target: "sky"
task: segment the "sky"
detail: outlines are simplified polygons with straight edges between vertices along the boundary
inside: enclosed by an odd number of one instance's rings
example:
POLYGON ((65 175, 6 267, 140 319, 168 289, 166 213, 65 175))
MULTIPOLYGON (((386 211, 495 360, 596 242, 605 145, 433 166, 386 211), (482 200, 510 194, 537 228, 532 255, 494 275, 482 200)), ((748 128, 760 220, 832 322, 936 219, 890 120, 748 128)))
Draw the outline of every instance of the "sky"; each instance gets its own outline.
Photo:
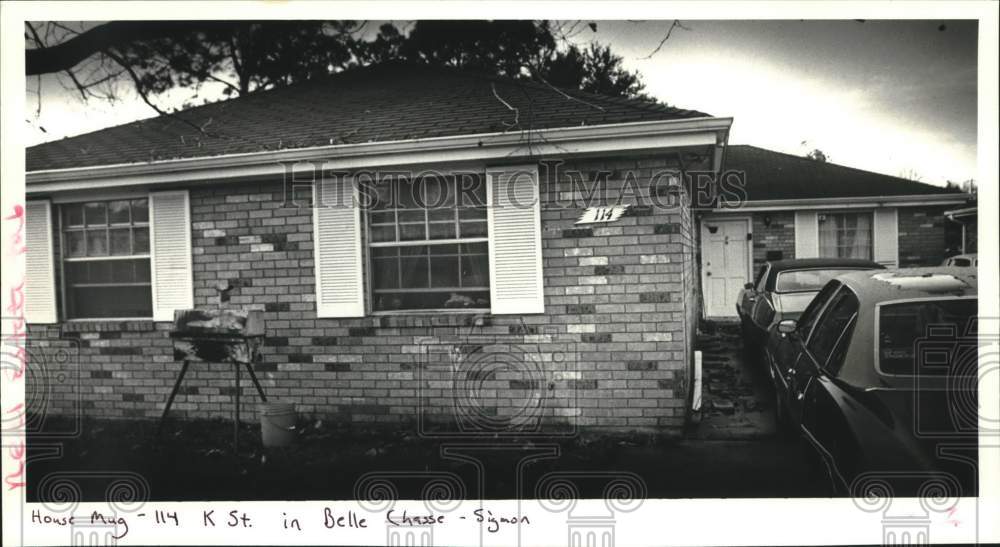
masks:
MULTIPOLYGON (((834 163, 941 185, 976 177, 977 95, 977 23, 973 21, 683 21, 683 28, 676 27, 660 50, 655 50, 672 22, 662 21, 597 21, 597 32, 585 29, 572 37, 577 44, 598 39, 624 58, 626 68, 640 71, 649 93, 665 103, 734 119, 730 144, 750 144, 801 156, 818 147, 834 163)), ((27 81, 26 127, 29 145, 117 125, 156 114, 125 86, 118 102, 83 101, 49 75, 42 80, 40 110, 35 80, 27 81)), ((170 93, 156 100, 161 107, 177 107, 190 93, 170 93)))

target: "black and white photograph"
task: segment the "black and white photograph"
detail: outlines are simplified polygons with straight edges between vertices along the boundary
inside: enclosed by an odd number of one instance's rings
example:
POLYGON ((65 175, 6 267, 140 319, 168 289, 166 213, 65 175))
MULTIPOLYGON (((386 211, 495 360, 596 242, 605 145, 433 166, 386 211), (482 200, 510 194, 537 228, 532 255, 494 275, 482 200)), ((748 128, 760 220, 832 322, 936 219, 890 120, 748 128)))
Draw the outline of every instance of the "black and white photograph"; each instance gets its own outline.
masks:
POLYGON ((3 375, 3 541, 12 545, 275 544, 460 545, 702 545, 991 543, 1000 539, 1000 331, 997 210, 997 4, 983 2, 781 3, 589 3, 301 2, 8 2, 3 8, 3 375))

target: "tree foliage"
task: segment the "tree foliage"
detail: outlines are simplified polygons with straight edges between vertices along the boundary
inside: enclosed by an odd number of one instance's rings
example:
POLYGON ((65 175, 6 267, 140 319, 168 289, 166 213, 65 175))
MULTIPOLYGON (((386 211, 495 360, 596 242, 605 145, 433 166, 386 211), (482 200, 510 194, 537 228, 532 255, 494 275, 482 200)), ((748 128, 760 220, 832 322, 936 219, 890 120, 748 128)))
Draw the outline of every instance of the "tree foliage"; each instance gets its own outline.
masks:
MULTIPOLYGON (((605 45, 594 42, 581 46, 571 42, 561 26, 545 21, 417 21, 404 33, 396 24, 383 24, 376 33, 366 32, 366 23, 355 21, 126 21, 97 24, 25 23, 27 75, 58 73, 69 79, 67 86, 77 90, 83 98, 116 98, 115 86, 123 80, 129 83, 150 106, 158 110, 151 98, 179 87, 190 91, 192 101, 206 82, 221 85, 223 96, 242 95, 258 90, 294 84, 356 66, 395 60, 460 68, 517 79, 542 81, 552 85, 603 94, 650 100, 638 74, 624 68, 622 58, 605 45)), ((585 27, 597 31, 595 23, 585 27)))

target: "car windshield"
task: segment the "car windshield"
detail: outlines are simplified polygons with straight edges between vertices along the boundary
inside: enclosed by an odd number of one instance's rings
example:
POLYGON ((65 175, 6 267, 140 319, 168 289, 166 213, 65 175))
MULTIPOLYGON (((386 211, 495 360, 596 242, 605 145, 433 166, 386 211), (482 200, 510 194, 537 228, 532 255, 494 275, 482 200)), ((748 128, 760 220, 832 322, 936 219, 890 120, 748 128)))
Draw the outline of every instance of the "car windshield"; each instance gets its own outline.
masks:
POLYGON ((882 305, 879 310, 877 351, 880 371, 885 374, 906 375, 932 375, 939 376, 961 374, 961 369, 969 365, 974 372, 976 364, 976 344, 965 346, 959 343, 977 312, 978 302, 977 298, 945 298, 940 299, 905 302, 882 305))
POLYGON ((859 270, 856 268, 847 268, 843 269, 819 269, 797 270, 785 271, 778 273, 775 283, 775 292, 779 293, 802 292, 813 292, 818 291, 828 282, 832 279, 842 274, 859 270))

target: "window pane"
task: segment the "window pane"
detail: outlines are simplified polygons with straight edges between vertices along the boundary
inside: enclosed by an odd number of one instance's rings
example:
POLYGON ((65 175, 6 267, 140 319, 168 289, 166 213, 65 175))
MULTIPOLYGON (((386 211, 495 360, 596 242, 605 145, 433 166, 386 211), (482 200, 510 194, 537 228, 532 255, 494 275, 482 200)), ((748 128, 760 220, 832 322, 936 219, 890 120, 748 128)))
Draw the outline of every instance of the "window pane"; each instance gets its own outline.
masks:
POLYGON ((460 209, 459 210, 459 217, 463 220, 478 220, 485 221, 487 218, 487 209, 484 207, 465 207, 460 209))
POLYGON ((430 230, 429 239, 454 239, 456 236, 454 223, 431 223, 429 226, 430 230))
POLYGON ((70 257, 81 257, 86 256, 85 236, 85 232, 81 231, 71 231, 65 233, 65 243, 67 248, 66 255, 70 257))
POLYGON ((827 308, 820 320, 816 325, 813 335, 809 338, 808 349, 819 366, 825 366, 836 342, 844 331, 848 323, 858 310, 858 301, 853 292, 845 287, 836 295, 827 308))
MULTIPOLYGON (((99 229, 97 230, 87 230, 87 256, 108 256, 107 230, 99 229)), ((89 216, 88 216, 88 223, 90 218, 89 216)))
POLYGON ((439 208, 428 211, 428 219, 431 221, 448 221, 455 222, 455 208, 439 208))
POLYGON ((386 212, 376 212, 370 213, 370 222, 373 224, 393 224, 395 221, 395 213, 391 211, 386 212))
POLYGON ((487 223, 483 222, 461 222, 461 232, 460 237, 464 238, 477 237, 487 237, 487 223))
POLYGON ((95 203, 86 203, 84 206, 85 218, 87 226, 98 226, 107 224, 107 215, 106 204, 102 202, 95 203))
MULTIPOLYGON (((879 310, 878 355, 880 370, 886 374, 919 375, 948 375, 971 370, 962 363, 975 363, 976 344, 963 343, 954 337, 942 336, 938 338, 928 336, 929 328, 937 327, 939 331, 945 326, 957 333, 964 333, 978 312, 978 300, 974 298, 944 299, 883 305, 879 310), (972 355, 962 353, 962 346, 971 347, 972 355), (938 355, 923 352, 932 349, 938 355)), ((977 370, 973 365, 971 372, 977 370)))
POLYGON ((477 243, 461 244, 461 253, 464 255, 477 254, 481 254, 486 255, 488 252, 488 247, 486 242, 477 243))
POLYGON ((65 281, 67 285, 71 285, 81 283, 89 283, 89 268, 87 262, 66 262, 64 269, 65 281))
POLYGON ((132 221, 135 223, 147 223, 149 219, 148 204, 148 199, 138 199, 136 200, 132 200, 132 221))
POLYGON ((127 287, 96 287, 74 288, 67 290, 69 318, 148 317, 152 317, 152 299, 150 286, 131 286, 127 287))
POLYGON ((399 211, 398 218, 399 222, 415 222, 422 223, 426 220, 426 215, 425 210, 417 210, 399 211))
POLYGON ((796 270, 779 272, 775 281, 775 292, 782 293, 804 291, 817 291, 823 287, 828 281, 843 274, 849 273, 858 269, 846 268, 848 269, 834 269, 796 270))
POLYGON ((400 240, 406 241, 411 240, 421 240, 426 239, 425 230, 425 224, 400 224, 400 240))
POLYGON ((116 260, 111 263, 111 273, 112 281, 118 283, 131 283, 135 281, 134 270, 134 265, 132 261, 126 260, 116 260))
POLYGON ((370 231, 372 242, 379 242, 396 241, 396 231, 395 226, 373 226, 370 231))
POLYGON ((374 203, 371 204, 371 209, 376 210, 392 209, 392 188, 393 184, 390 180, 373 185, 371 193, 374 199, 374 203))
POLYGON ((372 283, 374 289, 386 289, 399 288, 399 271, 398 273, 399 262, 398 258, 381 258, 373 260, 372 273, 372 283))
POLYGON ((149 238, 149 232, 148 228, 133 228, 133 252, 136 254, 144 254, 149 253, 150 249, 149 238))
POLYGON ((400 249, 402 257, 401 260, 401 275, 400 284, 401 288, 425 288, 429 286, 428 271, 429 264, 427 254, 427 248, 423 246, 416 247, 404 247, 400 249))
POLYGON ((419 199, 417 193, 419 190, 419 186, 415 185, 412 181, 406 180, 399 180, 397 188, 397 202, 400 209, 418 209, 422 208, 418 204, 419 199))
POLYGON ((83 215, 83 208, 81 204, 68 204, 63 206, 64 218, 65 225, 70 226, 81 226, 84 224, 83 215))
POLYGON ((96 261, 88 263, 89 271, 89 283, 106 284, 111 284, 114 282, 112 276, 112 261, 96 261))
POLYGON ((135 260, 135 281, 139 283, 147 282, 151 282, 150 265, 150 261, 146 259, 135 260))
POLYGON ((126 224, 130 223, 130 202, 126 200, 124 201, 112 201, 107 204, 108 210, 109 222, 112 224, 126 224))
POLYGON ((488 256, 484 255, 476 255, 472 256, 463 256, 461 260, 461 287, 487 287, 489 284, 489 263, 488 256))
POLYGON ((461 204, 465 206, 486 206, 486 186, 481 176, 469 176, 469 174, 464 174, 458 178, 458 192, 462 195, 461 204))
POLYGON ((426 177, 419 180, 423 188, 423 194, 422 205, 427 208, 431 209, 445 207, 451 207, 454 203, 454 190, 450 188, 451 184, 446 180, 435 177, 426 177))
POLYGON ((127 255, 131 254, 131 230, 127 228, 123 229, 113 229, 109 230, 110 248, 110 255, 127 255))
POLYGON ((387 292, 374 295, 374 311, 415 310, 454 309, 482 309, 489 308, 489 291, 435 291, 430 290, 417 292, 387 292))
POLYGON ((431 271, 431 287, 447 287, 454 288, 459 286, 459 261, 457 256, 432 256, 430 261, 431 271))

